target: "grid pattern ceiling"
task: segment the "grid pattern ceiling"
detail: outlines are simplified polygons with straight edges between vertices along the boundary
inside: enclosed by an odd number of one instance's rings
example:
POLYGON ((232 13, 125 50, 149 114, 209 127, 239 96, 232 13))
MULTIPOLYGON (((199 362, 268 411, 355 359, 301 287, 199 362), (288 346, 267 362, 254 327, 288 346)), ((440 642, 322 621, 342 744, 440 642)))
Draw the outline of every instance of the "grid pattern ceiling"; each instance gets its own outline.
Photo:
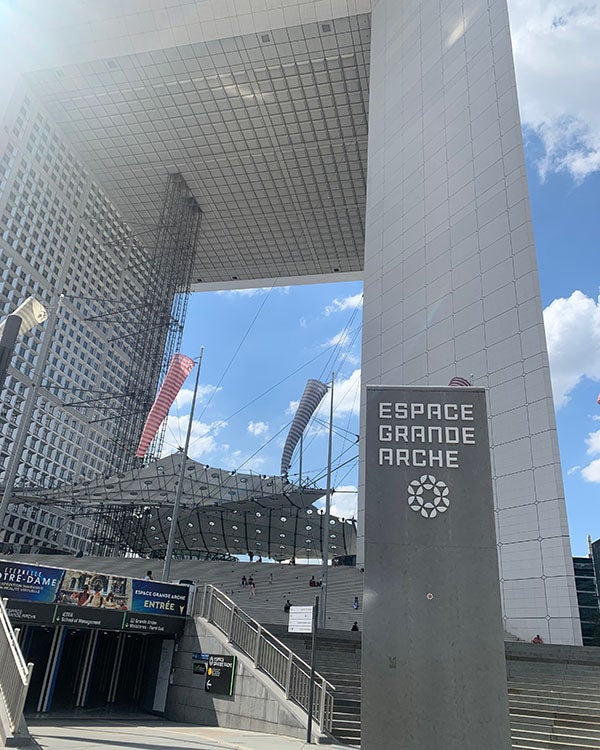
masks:
POLYGON ((28 74, 31 87, 127 221, 141 235, 158 225, 167 173, 181 172, 204 214, 199 250, 192 277, 192 284, 272 278, 361 271, 363 264, 370 38, 370 15, 362 15, 98 61, 28 74))

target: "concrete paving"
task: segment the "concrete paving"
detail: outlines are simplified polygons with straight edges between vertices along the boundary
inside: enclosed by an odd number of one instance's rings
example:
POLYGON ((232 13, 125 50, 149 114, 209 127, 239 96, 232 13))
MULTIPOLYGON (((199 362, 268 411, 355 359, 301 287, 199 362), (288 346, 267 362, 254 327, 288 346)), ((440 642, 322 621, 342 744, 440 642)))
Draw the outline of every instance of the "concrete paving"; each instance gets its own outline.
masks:
MULTIPOLYGON (((28 726, 34 741, 33 745, 16 745, 16 747, 29 750, 36 747, 40 750, 161 750, 268 750, 304 750, 316 747, 301 740, 254 732, 213 727, 200 727, 157 720, 151 720, 146 722, 115 720, 93 720, 88 722, 79 720, 65 721, 29 721, 28 726)), ((357 750, 343 745, 332 744, 327 747, 337 750, 357 750)))

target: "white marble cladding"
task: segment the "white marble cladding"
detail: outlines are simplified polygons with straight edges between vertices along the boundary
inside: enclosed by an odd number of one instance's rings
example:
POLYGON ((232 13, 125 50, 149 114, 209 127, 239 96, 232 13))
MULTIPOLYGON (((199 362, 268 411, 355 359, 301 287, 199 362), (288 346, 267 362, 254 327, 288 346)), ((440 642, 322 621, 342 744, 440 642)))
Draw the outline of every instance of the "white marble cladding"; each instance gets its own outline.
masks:
MULTIPOLYGON (((373 6, 372 29, 362 383, 444 385, 457 373, 489 389, 490 438, 492 446, 501 585, 506 630, 527 639, 539 632, 547 642, 581 644, 581 640, 544 333, 512 57, 506 0, 378 0, 373 6)), ((364 488, 360 486, 359 529, 363 529, 364 488)))

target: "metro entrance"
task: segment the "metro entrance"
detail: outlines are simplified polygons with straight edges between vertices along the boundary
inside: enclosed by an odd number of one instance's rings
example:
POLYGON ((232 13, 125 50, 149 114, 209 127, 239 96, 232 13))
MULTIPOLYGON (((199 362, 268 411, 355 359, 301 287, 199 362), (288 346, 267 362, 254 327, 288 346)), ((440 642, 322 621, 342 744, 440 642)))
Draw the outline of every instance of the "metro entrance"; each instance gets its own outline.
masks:
POLYGON ((19 638, 26 661, 35 663, 25 709, 26 713, 62 712, 77 709, 104 709, 117 712, 130 711, 160 713, 164 710, 175 641, 172 636, 69 628, 64 626, 23 626, 19 638))

